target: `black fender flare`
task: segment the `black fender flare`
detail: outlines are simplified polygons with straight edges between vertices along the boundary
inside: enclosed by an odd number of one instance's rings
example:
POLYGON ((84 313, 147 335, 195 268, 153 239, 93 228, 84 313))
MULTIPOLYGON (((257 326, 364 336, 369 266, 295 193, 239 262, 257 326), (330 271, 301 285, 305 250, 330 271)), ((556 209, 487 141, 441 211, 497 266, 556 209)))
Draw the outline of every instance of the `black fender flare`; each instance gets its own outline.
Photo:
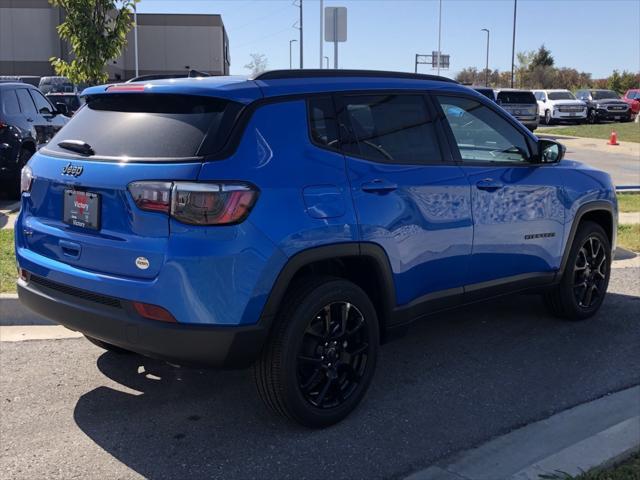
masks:
POLYGON ((597 211, 604 211, 611 217, 612 231, 612 239, 615 239, 616 231, 616 225, 613 205, 610 201, 600 200, 594 200, 581 205, 574 216, 569 234, 565 246, 558 274, 558 280, 564 272, 568 260, 569 254, 575 238, 579 224, 586 213, 597 211))
POLYGON ((285 294, 295 274, 308 265, 325 260, 338 259, 348 257, 365 257, 372 260, 377 272, 382 298, 378 299, 383 307, 378 312, 380 323, 383 329, 390 324, 396 303, 395 290, 391 266, 387 254, 380 245, 368 242, 349 242, 309 248, 295 254, 287 262, 279 274, 264 305, 261 317, 261 321, 269 330, 272 323, 277 314, 285 294))

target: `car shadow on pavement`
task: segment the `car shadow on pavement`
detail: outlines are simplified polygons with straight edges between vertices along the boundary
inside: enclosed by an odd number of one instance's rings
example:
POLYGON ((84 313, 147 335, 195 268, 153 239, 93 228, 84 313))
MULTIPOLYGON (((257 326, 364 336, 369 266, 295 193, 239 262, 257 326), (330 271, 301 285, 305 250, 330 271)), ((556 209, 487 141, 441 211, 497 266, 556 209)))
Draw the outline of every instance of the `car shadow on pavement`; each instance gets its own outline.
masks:
POLYGON ((500 299, 489 305, 479 305, 435 316, 414 325, 407 336, 383 347, 376 375, 367 399, 357 411, 337 426, 315 431, 304 429, 271 415, 258 400, 249 371, 211 371, 180 368, 139 356, 103 353, 96 364, 105 377, 105 384, 84 394, 75 405, 74 420, 81 430, 105 451, 145 478, 367 478, 396 477, 427 465, 441 457, 575 405, 640 382, 640 357, 632 351, 640 342, 637 320, 640 298, 610 293, 598 315, 588 322, 564 322, 549 317, 538 296, 524 295, 500 299))

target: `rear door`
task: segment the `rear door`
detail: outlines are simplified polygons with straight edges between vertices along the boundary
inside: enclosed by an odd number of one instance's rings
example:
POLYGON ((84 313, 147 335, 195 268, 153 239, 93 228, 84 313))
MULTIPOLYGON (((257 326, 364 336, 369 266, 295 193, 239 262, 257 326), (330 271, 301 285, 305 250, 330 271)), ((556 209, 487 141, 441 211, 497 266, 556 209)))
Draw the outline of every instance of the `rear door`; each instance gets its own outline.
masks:
MULTIPOLYGON (((228 114, 235 118, 237 104, 214 98, 171 94, 101 94, 91 99, 50 143, 33 157, 30 163, 35 180, 23 206, 23 226, 28 249, 57 261, 95 272, 139 278, 154 278, 162 267, 167 249, 169 233, 169 218, 164 212, 142 211, 137 207, 127 186, 133 181, 154 180, 165 184, 177 180, 196 180, 201 167, 202 144, 206 144, 212 153, 226 141, 228 114), (67 141, 91 150, 81 154, 64 147, 67 141), (70 214, 87 214, 86 222, 73 222, 70 214), (141 256, 148 260, 147 268, 136 266, 136 259, 141 256)), ((160 204, 168 201, 168 194, 142 192, 145 201, 160 204)))
POLYGON ((472 228, 470 204, 470 187, 461 168, 450 162, 449 152, 441 148, 441 134, 434 120, 434 113, 427 97, 420 92, 401 92, 397 93, 343 94, 337 96, 338 116, 342 133, 342 148, 346 157, 347 170, 358 220, 361 241, 380 244, 388 255, 394 275, 397 304, 406 305, 418 299, 427 300, 437 292, 460 293, 466 278, 472 239, 472 228))
POLYGON ((47 122, 38 112, 34 102, 27 88, 17 88, 16 91, 21 111, 25 118, 32 136, 35 140, 38 148, 47 143, 49 135, 47 122))
POLYGON ((435 98, 442 109, 450 134, 450 143, 457 148, 456 155, 470 182, 474 229, 473 253, 470 264, 470 283, 477 284, 522 276, 542 274, 554 271, 559 267, 563 234, 564 210, 562 204, 562 183, 555 164, 534 163, 527 135, 500 113, 473 98, 462 95, 440 95, 435 98))

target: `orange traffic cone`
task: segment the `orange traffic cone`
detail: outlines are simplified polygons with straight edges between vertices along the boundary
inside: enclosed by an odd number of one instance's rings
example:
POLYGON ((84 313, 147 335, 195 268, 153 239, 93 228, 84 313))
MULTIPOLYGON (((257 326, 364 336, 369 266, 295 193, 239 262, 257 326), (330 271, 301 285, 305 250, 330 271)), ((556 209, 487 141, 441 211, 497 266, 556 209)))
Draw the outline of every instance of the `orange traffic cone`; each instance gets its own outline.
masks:
POLYGON ((608 142, 606 143, 609 145, 619 145, 618 141, 617 140, 617 133, 614 131, 612 131, 610 135, 610 138, 608 142))

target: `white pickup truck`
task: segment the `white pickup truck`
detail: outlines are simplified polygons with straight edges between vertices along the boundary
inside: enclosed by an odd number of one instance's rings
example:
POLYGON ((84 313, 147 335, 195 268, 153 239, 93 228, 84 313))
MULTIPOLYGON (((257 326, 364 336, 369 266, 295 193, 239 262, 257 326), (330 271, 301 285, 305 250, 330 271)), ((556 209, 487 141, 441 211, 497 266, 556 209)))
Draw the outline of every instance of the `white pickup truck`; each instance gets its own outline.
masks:
POLYGON ((556 90, 532 90, 536 98, 538 106, 538 115, 545 124, 549 125, 555 121, 568 121, 576 123, 582 123, 586 121, 587 117, 587 106, 585 102, 578 100, 569 90, 554 89, 556 90))

